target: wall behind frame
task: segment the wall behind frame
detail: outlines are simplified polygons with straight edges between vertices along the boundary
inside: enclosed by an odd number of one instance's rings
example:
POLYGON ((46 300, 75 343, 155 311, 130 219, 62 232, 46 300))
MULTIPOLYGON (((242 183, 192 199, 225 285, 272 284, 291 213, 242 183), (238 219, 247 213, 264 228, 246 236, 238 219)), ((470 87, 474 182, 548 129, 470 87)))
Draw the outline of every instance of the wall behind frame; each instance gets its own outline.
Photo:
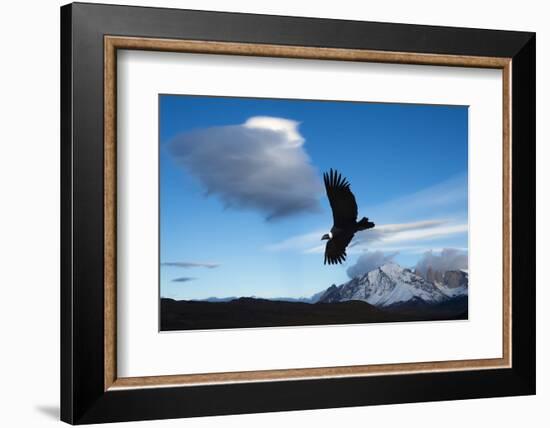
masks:
MULTIPOLYGON (((3 422, 10 427, 59 427, 59 151, 59 6, 66 2, 55 0, 31 0, 26 2, 8 2, 2 9, 3 64, 0 82, 2 125, 0 129, 0 176, 2 203, 0 214, 0 246, 1 274, 0 322, 3 338, 0 371, 3 381, 3 422)), ((550 291, 545 280, 544 261, 550 259, 550 251, 545 243, 550 237, 550 227, 543 220, 550 217, 550 194, 543 183, 550 183, 550 170, 542 167, 550 162, 550 127, 543 119, 550 116, 550 84, 547 78, 537 81, 538 162, 537 228, 538 278, 538 396, 326 410, 135 423, 126 423, 124 427, 152 426, 198 428, 219 427, 342 426, 357 427, 386 425, 391 417, 392 426, 439 427, 444 420, 446 428, 476 426, 481 422, 504 428, 521 426, 527 420, 540 427, 548 418, 544 405, 550 402, 550 368, 543 363, 550 355, 550 314, 542 310, 542 302, 550 301, 550 291)), ((436 0, 369 2, 342 0, 338 2, 298 2, 290 0, 269 0, 262 2, 242 0, 179 0, 115 1, 103 0, 109 3, 334 18, 518 30, 537 31, 537 76, 549 75, 550 30, 546 23, 547 13, 544 3, 534 0, 514 2, 468 0, 443 6, 436 0)))

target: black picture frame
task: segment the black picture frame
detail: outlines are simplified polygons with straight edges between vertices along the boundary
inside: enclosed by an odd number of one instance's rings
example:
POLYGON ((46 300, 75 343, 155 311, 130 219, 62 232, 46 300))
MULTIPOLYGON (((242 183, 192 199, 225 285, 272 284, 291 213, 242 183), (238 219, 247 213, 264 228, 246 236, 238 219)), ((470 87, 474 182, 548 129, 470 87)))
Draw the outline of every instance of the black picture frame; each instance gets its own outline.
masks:
POLYGON ((76 424, 248 413, 521 395, 535 394, 535 97, 535 33, 305 18, 75 3, 61 7, 61 420, 76 424), (457 371, 341 378, 279 381, 104 391, 104 237, 103 127, 104 115, 104 35, 359 49, 435 54, 502 57, 512 58, 512 267, 512 367, 507 369, 457 371))

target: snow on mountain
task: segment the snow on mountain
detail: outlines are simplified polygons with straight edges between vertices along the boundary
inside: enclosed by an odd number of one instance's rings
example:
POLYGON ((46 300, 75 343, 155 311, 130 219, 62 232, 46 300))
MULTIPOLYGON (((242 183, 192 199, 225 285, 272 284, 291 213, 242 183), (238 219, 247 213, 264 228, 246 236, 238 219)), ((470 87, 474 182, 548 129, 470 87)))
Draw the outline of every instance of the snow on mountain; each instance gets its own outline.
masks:
MULTIPOLYGON (((448 300, 452 297, 459 296, 459 292, 463 292, 463 284, 457 278, 456 286, 450 287, 445 281, 438 285, 428 281, 421 276, 393 262, 390 262, 361 276, 354 278, 339 286, 334 285, 327 289, 324 294, 320 297, 319 302, 323 303, 338 302, 352 300, 360 300, 379 307, 386 307, 403 303, 415 302, 431 304, 436 304, 448 300)), ((466 281, 466 294, 467 292, 467 279, 466 281)))
POLYGON ((468 294, 468 271, 464 270, 454 270, 452 271, 448 271, 443 274, 441 281, 434 281, 434 285, 435 285, 445 294, 449 297, 454 298, 452 297, 464 296, 468 294))

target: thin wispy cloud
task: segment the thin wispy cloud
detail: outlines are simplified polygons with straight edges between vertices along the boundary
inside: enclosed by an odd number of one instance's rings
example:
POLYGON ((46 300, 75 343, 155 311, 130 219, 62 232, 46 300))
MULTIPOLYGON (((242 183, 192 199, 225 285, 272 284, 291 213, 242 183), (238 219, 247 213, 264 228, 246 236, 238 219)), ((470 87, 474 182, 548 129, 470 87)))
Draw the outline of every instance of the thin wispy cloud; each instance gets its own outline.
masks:
MULTIPOLYGON (((446 238, 463 233, 468 231, 468 223, 456 223, 451 220, 425 220, 425 221, 397 224, 380 225, 370 230, 362 232, 356 234, 348 248, 348 254, 359 253, 367 249, 374 249, 388 251, 406 251, 412 244, 416 244, 420 242, 446 238)), ((325 252, 325 245, 321 244, 308 248, 302 249, 302 252, 319 254, 325 252)), ((422 246, 421 249, 426 250, 426 246, 422 246)))
POLYGON ((448 222, 448 220, 442 219, 433 219, 406 223, 381 225, 373 229, 368 231, 370 233, 360 232, 357 233, 354 240, 350 246, 354 246, 366 242, 371 242, 383 240, 386 241, 401 241, 400 237, 415 236, 421 236, 427 233, 433 233, 434 229, 440 228, 448 222))
MULTIPOLYGON (((394 252, 423 253, 433 245, 434 241, 443 240, 468 232, 467 213, 467 174, 463 173, 452 177, 442 182, 406 196, 396 198, 374 206, 361 208, 359 212, 365 212, 376 224, 376 228, 357 233, 348 248, 348 253, 361 253, 368 249, 373 249, 394 252), (407 220, 383 224, 383 220, 388 218, 407 220), (430 241, 430 247, 421 243, 430 241)), ((291 251, 303 253, 323 253, 325 249, 325 243, 320 242, 320 237, 331 227, 327 225, 327 230, 319 229, 310 233, 290 237, 282 241, 268 245, 266 249, 270 251, 291 251)))
POLYGON ((188 268, 192 268, 201 267, 211 269, 217 268, 221 265, 217 263, 201 262, 195 262, 183 261, 181 262, 164 262, 160 264, 163 266, 173 267, 188 268))
POLYGON ((195 178, 199 181, 206 194, 216 196, 228 209, 249 210, 258 212, 267 220, 320 211, 319 198, 322 194, 323 187, 319 177, 304 147, 304 139, 298 129, 299 123, 291 120, 274 117, 257 116, 250 118, 242 124, 206 128, 180 134, 167 145, 172 157, 195 178))
POLYGON ((178 277, 180 278, 175 278, 170 281, 172 282, 186 282, 196 280, 196 278, 192 277, 178 277))
POLYGON ((298 250, 302 250, 314 244, 319 242, 321 237, 325 232, 321 230, 317 231, 292 237, 276 243, 266 246, 266 249, 272 251, 298 250))
MULTIPOLYGON (((426 246, 411 245, 419 242, 440 239, 467 232, 468 224, 447 219, 433 219, 406 223, 381 225, 369 230, 357 233, 348 248, 348 253, 357 253, 369 248, 374 248, 389 251, 404 251, 408 249, 418 252, 425 252, 426 246)), ((324 232, 320 231, 296 236, 271 245, 266 248, 271 251, 293 251, 305 253, 323 253, 325 249, 325 244, 320 242, 320 238, 324 232)))
MULTIPOLYGON (((384 251, 400 251, 405 252, 411 254, 424 254, 429 251, 431 251, 435 253, 439 253, 448 248, 446 247, 436 247, 432 245, 417 245, 415 246, 405 246, 397 248, 391 247, 381 246, 380 249, 384 251)), ((468 247, 455 247, 456 251, 466 252, 468 251, 468 247)))
POLYGON ((393 221, 417 219, 438 217, 441 218, 448 218, 459 212, 464 216, 466 215, 468 196, 468 177, 466 172, 453 176, 441 182, 404 196, 398 197, 376 205, 362 207, 360 211, 368 213, 369 217, 374 219, 377 217, 389 217, 393 221))
POLYGON ((429 220, 409 223, 382 225, 372 230, 372 234, 367 231, 357 233, 354 240, 351 245, 354 246, 365 246, 374 243, 380 243, 385 244, 414 242, 438 239, 469 231, 468 230, 468 223, 457 223, 451 220, 429 220))

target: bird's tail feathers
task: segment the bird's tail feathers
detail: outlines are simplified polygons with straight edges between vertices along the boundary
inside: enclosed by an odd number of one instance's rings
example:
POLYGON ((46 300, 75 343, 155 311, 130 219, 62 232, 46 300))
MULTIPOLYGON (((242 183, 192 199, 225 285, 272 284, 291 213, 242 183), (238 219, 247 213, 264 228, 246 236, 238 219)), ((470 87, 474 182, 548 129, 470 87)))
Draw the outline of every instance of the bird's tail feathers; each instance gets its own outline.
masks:
POLYGON ((368 218, 364 217, 358 222, 357 223, 357 230, 360 231, 370 229, 375 227, 375 225, 372 221, 371 223, 368 218))

